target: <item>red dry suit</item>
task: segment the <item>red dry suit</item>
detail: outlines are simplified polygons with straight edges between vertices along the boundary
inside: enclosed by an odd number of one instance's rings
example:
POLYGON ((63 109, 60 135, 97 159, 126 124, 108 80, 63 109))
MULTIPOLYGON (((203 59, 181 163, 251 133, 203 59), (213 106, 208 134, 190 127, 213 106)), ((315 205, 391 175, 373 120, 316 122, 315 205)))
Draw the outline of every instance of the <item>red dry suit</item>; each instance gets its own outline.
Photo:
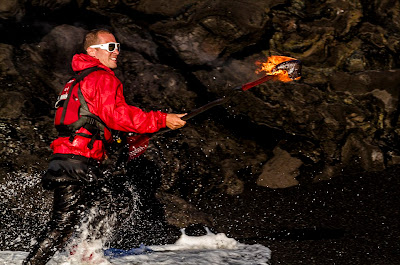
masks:
MULTIPOLYGON (((85 54, 77 54, 73 57, 72 64, 72 68, 75 73, 96 66, 106 70, 102 70, 93 72, 87 76, 80 82, 81 90, 90 112, 100 118, 105 124, 110 129, 128 132, 145 133, 153 133, 166 126, 166 113, 155 111, 145 112, 138 108, 127 104, 123 95, 123 85, 111 69, 105 66, 97 59, 85 54)), ((53 154, 71 154, 78 155, 101 161, 105 158, 106 151, 102 140, 95 140, 92 150, 87 147, 91 139, 86 137, 76 135, 71 143, 68 137, 60 137, 53 141, 50 147, 53 151, 53 154)), ((104 135, 107 141, 112 139, 111 134, 106 128, 104 135)), ((76 132, 80 133, 91 134, 86 129, 81 128, 76 132)))

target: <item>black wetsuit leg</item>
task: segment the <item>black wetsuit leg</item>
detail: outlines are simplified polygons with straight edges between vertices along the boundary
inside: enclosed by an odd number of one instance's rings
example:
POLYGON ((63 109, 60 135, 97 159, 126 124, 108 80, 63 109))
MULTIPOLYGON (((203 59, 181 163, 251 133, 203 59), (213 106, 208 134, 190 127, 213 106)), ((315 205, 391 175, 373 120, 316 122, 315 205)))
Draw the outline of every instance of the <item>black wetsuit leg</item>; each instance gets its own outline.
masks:
POLYGON ((82 212, 82 205, 84 201, 84 197, 82 187, 78 185, 62 185, 64 186, 59 186, 54 189, 54 199, 52 217, 46 228, 42 233, 28 255, 23 264, 40 265, 46 264, 58 250, 62 248, 75 230, 74 228, 79 222, 81 217, 80 213, 82 212))

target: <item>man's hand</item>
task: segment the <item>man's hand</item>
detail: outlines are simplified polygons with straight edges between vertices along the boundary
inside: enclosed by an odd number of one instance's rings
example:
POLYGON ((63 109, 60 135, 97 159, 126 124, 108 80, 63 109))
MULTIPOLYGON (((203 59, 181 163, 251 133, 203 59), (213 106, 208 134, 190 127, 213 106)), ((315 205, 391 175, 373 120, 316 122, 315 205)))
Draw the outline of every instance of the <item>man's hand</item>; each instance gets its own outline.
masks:
POLYGON ((166 119, 166 126, 172 130, 178 129, 182 127, 186 124, 186 121, 182 120, 181 118, 186 115, 186 113, 184 114, 167 114, 166 119))

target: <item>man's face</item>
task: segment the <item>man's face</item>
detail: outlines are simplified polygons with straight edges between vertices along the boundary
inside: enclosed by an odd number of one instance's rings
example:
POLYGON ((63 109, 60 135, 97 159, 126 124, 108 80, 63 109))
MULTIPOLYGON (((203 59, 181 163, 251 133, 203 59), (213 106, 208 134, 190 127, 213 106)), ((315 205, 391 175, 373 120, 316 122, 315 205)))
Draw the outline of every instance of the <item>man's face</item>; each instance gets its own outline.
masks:
MULTIPOLYGON (((117 67, 117 58, 119 54, 119 53, 118 49, 116 49, 112 52, 98 48, 88 48, 87 53, 91 56, 98 59, 104 65, 110 68, 111 69, 113 69, 117 67)), ((95 44, 102 44, 112 42, 116 42, 115 38, 112 34, 108 33, 100 33, 99 32, 98 37, 99 42, 95 44)))

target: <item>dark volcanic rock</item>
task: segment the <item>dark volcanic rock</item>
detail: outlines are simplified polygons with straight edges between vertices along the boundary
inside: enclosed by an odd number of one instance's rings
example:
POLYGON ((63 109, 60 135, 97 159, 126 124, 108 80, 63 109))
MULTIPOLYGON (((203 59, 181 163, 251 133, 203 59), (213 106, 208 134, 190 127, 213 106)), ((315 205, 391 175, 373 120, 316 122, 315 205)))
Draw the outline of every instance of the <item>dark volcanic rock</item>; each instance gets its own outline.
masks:
POLYGON ((224 1, 202 1, 198 4, 190 8, 178 19, 156 22, 150 29, 163 39, 167 48, 172 48, 184 63, 191 65, 202 65, 210 63, 221 57, 227 57, 234 53, 239 51, 258 40, 264 32, 266 24, 269 19, 265 10, 283 2, 281 1, 240 1, 228 3, 224 1))

